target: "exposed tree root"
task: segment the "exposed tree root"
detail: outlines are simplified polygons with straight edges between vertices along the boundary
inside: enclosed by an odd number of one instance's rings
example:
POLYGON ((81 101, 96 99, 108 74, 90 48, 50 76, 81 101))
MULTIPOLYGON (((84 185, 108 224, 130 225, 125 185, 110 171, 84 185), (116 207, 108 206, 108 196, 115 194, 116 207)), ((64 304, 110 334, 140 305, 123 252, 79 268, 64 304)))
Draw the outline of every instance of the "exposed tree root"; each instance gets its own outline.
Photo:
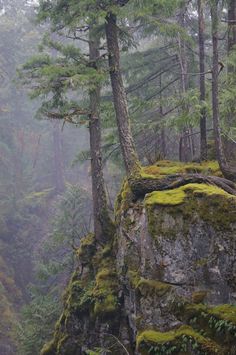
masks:
POLYGON ((221 170, 225 178, 230 180, 236 182, 236 172, 235 168, 230 166, 227 163, 227 166, 226 166, 223 164, 220 165, 221 169, 221 170))
POLYGON ((206 176, 199 174, 175 174, 167 176, 162 179, 158 178, 144 178, 136 176, 129 178, 129 184, 135 198, 142 198, 146 194, 155 191, 161 191, 170 189, 174 189, 191 183, 203 183, 216 186, 233 195, 236 196, 236 185, 231 181, 224 178, 213 176, 206 176))

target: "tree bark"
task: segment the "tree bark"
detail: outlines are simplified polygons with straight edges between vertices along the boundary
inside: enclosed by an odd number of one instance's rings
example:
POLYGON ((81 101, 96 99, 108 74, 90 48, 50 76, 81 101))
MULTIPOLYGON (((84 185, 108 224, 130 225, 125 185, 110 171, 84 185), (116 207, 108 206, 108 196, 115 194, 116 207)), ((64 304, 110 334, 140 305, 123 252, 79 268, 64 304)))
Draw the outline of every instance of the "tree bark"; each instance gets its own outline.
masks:
MULTIPOLYGON (((188 66, 186 50, 186 42, 181 37, 179 32, 178 35, 178 43, 179 55, 178 55, 181 72, 181 80, 180 78, 181 86, 181 91, 184 96, 187 90, 188 84, 188 76, 187 74, 188 70, 188 66)), ((185 126, 181 133, 182 138, 182 142, 179 142, 179 160, 187 162, 193 159, 192 151, 191 146, 192 148, 192 137, 189 137, 191 127, 185 126)), ((178 15, 178 23, 184 28, 186 27, 186 23, 185 16, 187 9, 186 4, 185 4, 178 15)), ((187 106, 183 106, 183 110, 187 110, 187 106)))
MULTIPOLYGON (((199 31, 198 29, 199 43, 199 56, 200 78, 200 100, 202 104, 203 104, 206 98, 205 77, 205 39, 204 37, 205 25, 203 7, 203 0, 198 0, 198 23, 199 31)), ((203 160, 207 160, 207 138, 206 115, 206 110, 204 107, 201 109, 200 130, 200 159, 203 160)))
MULTIPOLYGON (((165 128, 162 122, 161 135, 161 158, 164 159, 165 159, 167 154, 166 139, 166 135, 165 128)), ((160 103, 159 108, 160 120, 163 120, 163 111, 162 98, 163 100, 162 93, 162 76, 161 74, 159 79, 160 93, 160 103)))
POLYGON ((106 18, 106 27, 105 25, 107 44, 108 48, 110 76, 112 88, 114 105, 115 110, 119 136, 120 143, 124 162, 127 174, 130 175, 134 170, 139 169, 139 165, 136 151, 131 131, 125 90, 121 73, 120 62, 120 55, 118 37, 118 31, 116 15, 109 13, 106 18))
POLYGON ((235 185, 232 181, 222 178, 214 176, 206 176, 199 174, 176 174, 167 176, 162 179, 147 178, 143 178, 138 176, 129 179, 129 184, 133 194, 133 199, 136 200, 144 197, 148 193, 155 191, 161 191, 175 189, 182 186, 193 183, 203 184, 207 184, 217 186, 230 194, 236 196, 236 189, 235 185))
POLYGON ((236 46, 236 4, 235 0, 231 0, 229 1, 228 10, 228 52, 229 54, 232 49, 235 44, 236 46))
MULTIPOLYGON (((106 241, 109 237, 108 228, 112 223, 109 217, 107 203, 104 179, 101 146, 101 133, 100 110, 100 86, 97 84, 95 88, 90 89, 89 93, 90 103, 89 131, 90 135, 90 143, 91 165, 92 187, 93 204, 94 226, 94 232, 96 240, 101 243, 106 241)), ((93 31, 90 28, 89 49, 89 54, 91 66, 97 70, 97 61, 99 57, 99 41, 93 31)))
POLYGON ((219 92, 218 83, 218 69, 219 65, 218 42, 218 24, 219 26, 218 8, 219 0, 212 1, 211 10, 212 33, 213 55, 212 81, 212 100, 213 122, 213 126, 215 143, 217 159, 223 174, 226 178, 231 180, 236 181, 236 173, 235 169, 231 169, 228 164, 225 157, 222 140, 221 134, 219 112, 219 105, 218 90, 219 92))
POLYGON ((211 9, 212 31, 213 56, 212 80, 212 102, 213 120, 213 124, 215 143, 217 158, 221 169, 227 165, 226 160, 224 154, 222 141, 221 136, 220 124, 219 115, 219 105, 218 90, 219 92, 218 83, 218 64, 219 60, 218 47, 218 5, 219 1, 212 1, 211 9))

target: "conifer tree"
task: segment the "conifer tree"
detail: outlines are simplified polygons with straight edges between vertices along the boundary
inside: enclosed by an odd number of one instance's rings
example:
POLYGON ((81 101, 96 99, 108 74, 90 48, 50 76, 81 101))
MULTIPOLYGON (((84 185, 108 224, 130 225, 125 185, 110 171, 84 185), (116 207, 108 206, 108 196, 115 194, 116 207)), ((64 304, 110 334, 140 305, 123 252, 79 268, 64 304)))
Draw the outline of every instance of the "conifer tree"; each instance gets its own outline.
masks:
POLYGON ((211 8, 212 35, 213 52, 212 65, 212 100, 213 122, 214 135, 217 158, 218 161, 223 174, 225 177, 234 181, 236 180, 236 171, 232 168, 228 164, 225 156, 220 125, 219 98, 219 82, 218 78, 219 74, 219 55, 218 51, 219 25, 219 0, 211 0, 210 8, 211 8))
MULTIPOLYGON (((199 54, 199 58, 200 80, 200 100, 203 105, 206 99, 205 73, 205 30, 204 9, 204 5, 203 0, 198 0, 198 24, 199 30, 198 28, 199 54)), ((206 108, 202 107, 201 111, 200 128, 200 156, 201 160, 207 160, 207 140, 206 117, 206 108)))
MULTIPOLYGON (((132 173, 132 171, 138 169, 139 167, 137 155, 130 127, 130 123, 126 95, 121 73, 120 62, 119 42, 117 20, 115 13, 109 12, 106 17, 106 35, 109 59, 109 66, 113 97, 114 104, 121 148, 126 169, 128 175, 132 173)), ((124 4, 124 0, 122 3, 124 4)))
POLYGON ((33 79, 34 87, 32 97, 47 97, 43 102, 37 114, 44 118, 63 120, 70 123, 79 124, 84 122, 88 122, 90 137, 91 171, 92 175, 92 188, 94 207, 94 231, 98 241, 102 242, 108 238, 109 230, 112 224, 108 213, 102 168, 101 145, 101 134, 99 109, 100 101, 100 85, 103 75, 99 69, 98 65, 99 59, 99 38, 92 35, 97 31, 90 26, 88 29, 90 34, 86 41, 89 45, 89 58, 79 48, 72 45, 67 45, 48 39, 44 40, 46 46, 50 49, 57 51, 58 56, 41 55, 32 58, 23 66, 23 73, 31 85, 33 79), (77 92, 81 90, 87 92, 90 100, 89 108, 80 103, 70 99, 71 91, 77 92))

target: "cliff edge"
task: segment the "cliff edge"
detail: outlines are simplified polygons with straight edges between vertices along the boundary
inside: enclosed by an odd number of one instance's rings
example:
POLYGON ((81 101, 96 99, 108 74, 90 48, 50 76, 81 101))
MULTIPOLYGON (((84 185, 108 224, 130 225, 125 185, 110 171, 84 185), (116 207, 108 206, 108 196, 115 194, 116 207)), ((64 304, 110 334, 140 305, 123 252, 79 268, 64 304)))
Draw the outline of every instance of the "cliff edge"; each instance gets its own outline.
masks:
POLYGON ((44 346, 40 355, 121 354, 236 354, 236 348, 236 248, 236 197, 233 192, 234 186, 221 177, 217 163, 185 164, 163 161, 154 166, 143 168, 141 175, 124 182, 116 203, 116 231, 110 230, 111 239, 105 246, 98 245, 91 234, 82 241, 78 254, 78 267, 72 278, 64 296, 64 311, 57 323, 52 341, 44 346), (148 188, 145 192, 145 182, 148 188))

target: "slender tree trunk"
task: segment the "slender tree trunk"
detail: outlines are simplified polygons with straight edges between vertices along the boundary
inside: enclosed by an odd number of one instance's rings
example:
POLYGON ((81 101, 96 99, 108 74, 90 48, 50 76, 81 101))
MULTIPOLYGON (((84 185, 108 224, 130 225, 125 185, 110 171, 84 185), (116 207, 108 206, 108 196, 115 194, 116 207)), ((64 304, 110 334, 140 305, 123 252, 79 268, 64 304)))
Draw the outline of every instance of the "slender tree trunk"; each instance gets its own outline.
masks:
POLYGON ((218 86, 218 65, 219 61, 218 54, 218 25, 219 21, 218 16, 218 7, 219 1, 217 0, 212 1, 211 10, 212 32, 213 56, 212 80, 212 102, 213 120, 213 124, 215 144, 217 157, 220 167, 225 177, 229 178, 233 178, 232 173, 229 168, 224 154, 223 146, 221 134, 219 114, 219 109, 218 86))
MULTIPOLYGON (((161 129, 161 158, 164 160, 167 154, 166 143, 166 134, 164 124, 161 129)), ((162 91, 161 93, 162 85, 162 78, 161 74, 159 79, 160 95, 160 101, 159 110, 160 118, 162 121, 163 117, 163 113, 162 96, 162 91)))
MULTIPOLYGON (((229 0, 228 7, 228 43, 227 48, 228 52, 228 56, 230 55, 233 49, 233 48, 236 44, 236 1, 234 0, 229 0)), ((232 142, 228 137, 224 137, 224 144, 226 157, 230 159, 235 160, 235 143, 232 142), (233 156, 232 152, 234 152, 233 156)), ((234 125, 233 120, 234 122, 234 116, 233 112, 229 112, 226 118, 226 122, 229 129, 234 125)), ((235 71, 234 66, 228 64, 227 68, 228 80, 230 81, 232 75, 235 71)))
POLYGON ((116 15, 109 13, 106 18, 106 35, 108 50, 109 58, 109 62, 110 76, 112 88, 114 105, 115 110, 119 136, 120 143, 124 161, 125 166, 127 174, 130 175, 133 170, 139 169, 139 165, 134 143, 131 131, 125 90, 122 78, 120 66, 120 55, 118 39, 118 29, 117 24, 116 15))
MULTIPOLYGON (((181 91, 183 95, 185 95, 187 90, 188 84, 188 75, 187 77, 188 67, 186 49, 186 44, 184 39, 183 41, 179 33, 178 35, 179 60, 179 61, 181 72, 181 91)), ((180 153, 179 158, 180 161, 188 161, 193 159, 192 150, 192 137, 189 137, 190 127, 187 126, 183 128, 182 135, 182 142, 179 143, 179 149, 180 153)), ((178 16, 178 23, 184 28, 186 27, 185 20, 185 14, 187 10, 186 5, 181 10, 178 16)), ((186 106, 182 108, 186 110, 188 109, 186 106)))
MULTIPOLYGON (((91 165, 92 187, 93 204, 94 226, 94 231, 96 239, 100 242, 106 241, 108 237, 108 223, 112 224, 108 214, 107 202, 105 188, 101 148, 101 134, 100 111, 100 88, 98 84, 95 88, 91 89, 89 93, 90 101, 90 114, 89 121, 90 143, 91 165)), ((93 68, 97 69, 97 63, 99 56, 99 41, 90 28, 89 52, 90 62, 93 68)))
POLYGON ((63 169, 62 148, 61 134, 59 122, 54 122, 53 125, 53 143, 54 163, 53 181, 56 191, 56 193, 60 193, 64 191, 65 187, 63 169))
POLYGON ((236 46, 236 2, 235 0, 231 0, 229 1, 228 10, 228 52, 229 54, 232 49, 235 44, 236 46))
MULTIPOLYGON (((199 53, 200 75, 200 100, 202 104, 205 100, 206 98, 205 77, 205 40, 204 36, 205 26, 203 6, 203 0, 198 0, 198 23, 199 31, 198 29, 199 41, 199 53)), ((200 159, 203 160, 207 160, 207 138, 206 115, 206 110, 204 107, 201 109, 200 130, 200 159)))

